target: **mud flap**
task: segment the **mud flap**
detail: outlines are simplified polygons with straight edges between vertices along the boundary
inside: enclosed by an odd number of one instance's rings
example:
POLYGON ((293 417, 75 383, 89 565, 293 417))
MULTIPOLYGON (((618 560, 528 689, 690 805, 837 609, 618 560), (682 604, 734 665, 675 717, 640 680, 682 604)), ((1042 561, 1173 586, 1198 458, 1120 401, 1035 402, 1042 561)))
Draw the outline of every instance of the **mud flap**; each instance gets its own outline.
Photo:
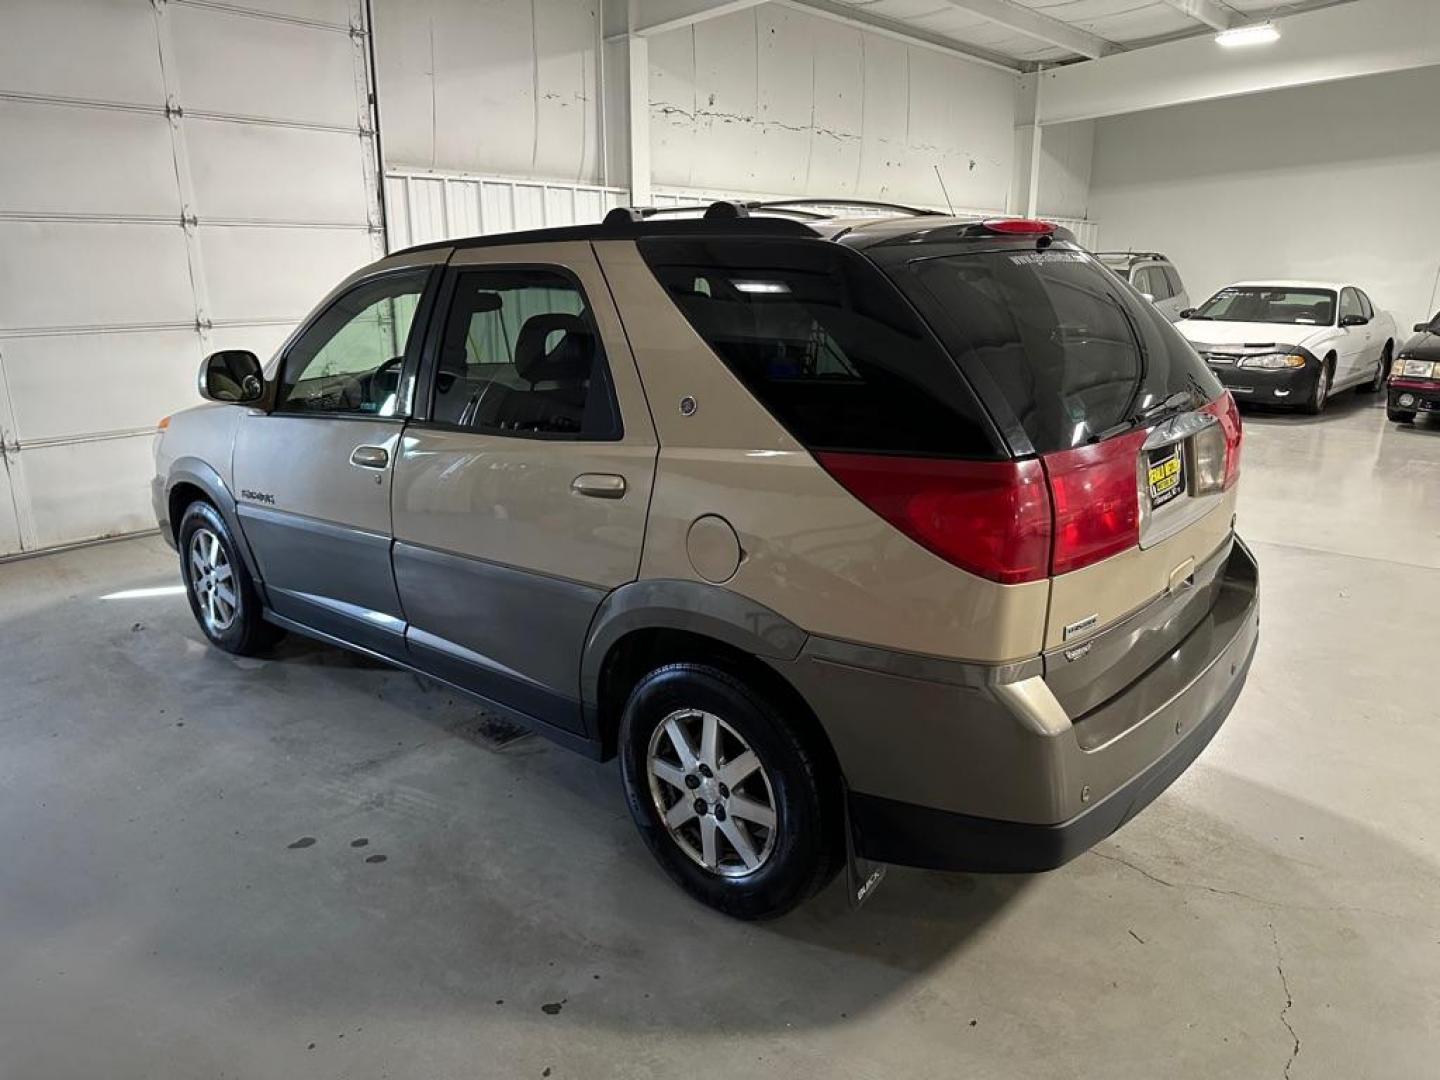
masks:
POLYGON ((844 799, 845 811, 844 831, 846 844, 846 881, 849 906, 853 909, 859 908, 877 889, 887 873, 887 864, 870 861, 857 854, 854 831, 850 817, 848 791, 847 786, 844 799))

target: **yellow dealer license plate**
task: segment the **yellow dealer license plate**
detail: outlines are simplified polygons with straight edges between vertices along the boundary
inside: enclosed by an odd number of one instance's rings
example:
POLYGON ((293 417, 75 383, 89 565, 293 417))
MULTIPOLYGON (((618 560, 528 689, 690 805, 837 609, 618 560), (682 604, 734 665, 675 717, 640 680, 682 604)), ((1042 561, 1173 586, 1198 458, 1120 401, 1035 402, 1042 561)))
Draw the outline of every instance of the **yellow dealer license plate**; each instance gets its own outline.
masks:
POLYGON ((1147 476, 1149 495, 1152 508, 1158 508, 1178 497, 1184 491, 1183 467, 1181 443, 1176 444, 1147 452, 1147 476))

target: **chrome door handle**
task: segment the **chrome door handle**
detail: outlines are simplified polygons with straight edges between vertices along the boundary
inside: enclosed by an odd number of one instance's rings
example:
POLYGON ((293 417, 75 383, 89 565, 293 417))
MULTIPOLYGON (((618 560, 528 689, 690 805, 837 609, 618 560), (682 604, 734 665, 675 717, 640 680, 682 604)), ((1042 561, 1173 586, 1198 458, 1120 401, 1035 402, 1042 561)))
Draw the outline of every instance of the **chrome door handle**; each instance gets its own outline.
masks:
POLYGON ((380 470, 387 467, 389 460, 389 452, 384 446, 362 445, 356 447, 349 458, 352 465, 363 468, 380 470))
POLYGON ((588 473, 579 475, 572 481, 571 490, 576 494, 597 498, 612 499, 622 498, 626 491, 626 482, 623 476, 611 474, 588 473))

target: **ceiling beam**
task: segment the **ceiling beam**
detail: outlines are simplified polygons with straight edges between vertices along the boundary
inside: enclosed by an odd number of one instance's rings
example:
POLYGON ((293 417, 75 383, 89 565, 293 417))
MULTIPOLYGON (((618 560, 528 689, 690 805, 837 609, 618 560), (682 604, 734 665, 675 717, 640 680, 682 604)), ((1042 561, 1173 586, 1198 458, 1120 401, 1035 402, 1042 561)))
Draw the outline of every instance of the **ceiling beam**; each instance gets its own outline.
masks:
POLYGON ((831 0, 775 0, 779 5, 869 32, 1012 73, 1030 70, 1033 66, 1004 55, 969 45, 902 21, 873 12, 869 9, 831 0))
MULTIPOLYGON (((757 6, 766 0, 629 0, 628 33, 649 36, 676 29, 757 6)), ((609 0, 622 8, 626 0, 609 0)))
POLYGON ((1218 31, 1230 29, 1240 21, 1234 10, 1216 0, 1164 0, 1167 4, 1194 20, 1202 23, 1218 31))
POLYGON ((1384 73, 1440 65, 1440 4, 1432 0, 1368 0, 1364 3, 1337 4, 1276 19, 1282 35, 1276 43, 1252 49, 1221 49, 1210 35, 1193 36, 1165 44, 1131 50, 1096 62, 1065 65, 1045 70, 1038 76, 1041 90, 1036 122, 1042 125, 1071 122, 1384 73))
POLYGON ((945 0, 951 7, 973 14, 1002 27, 1091 59, 1097 59, 1120 51, 1120 45, 1011 0, 945 0))

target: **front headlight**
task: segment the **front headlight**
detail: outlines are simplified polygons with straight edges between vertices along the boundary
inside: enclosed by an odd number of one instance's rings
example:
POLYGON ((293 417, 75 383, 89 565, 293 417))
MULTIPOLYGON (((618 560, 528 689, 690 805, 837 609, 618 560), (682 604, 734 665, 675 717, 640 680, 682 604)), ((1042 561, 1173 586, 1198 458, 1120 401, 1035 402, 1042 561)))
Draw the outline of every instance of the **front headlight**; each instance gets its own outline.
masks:
POLYGON ((1305 356, 1295 353, 1271 353, 1242 357, 1239 363, 1240 367, 1270 369, 1299 368, 1304 367, 1306 360, 1305 356))
POLYGON ((1396 375, 1429 379, 1440 378, 1440 362, 1403 357, 1396 361, 1392 374, 1396 375))

